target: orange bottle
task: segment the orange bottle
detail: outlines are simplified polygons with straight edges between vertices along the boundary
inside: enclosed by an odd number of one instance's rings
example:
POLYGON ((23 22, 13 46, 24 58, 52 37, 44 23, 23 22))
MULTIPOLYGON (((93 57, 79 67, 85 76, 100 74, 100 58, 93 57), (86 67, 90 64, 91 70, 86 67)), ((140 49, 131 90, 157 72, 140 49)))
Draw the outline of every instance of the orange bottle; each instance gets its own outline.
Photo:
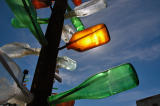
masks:
POLYGON ((76 101, 68 101, 70 102, 59 103, 61 104, 56 104, 56 106, 74 106, 75 102, 76 101))
POLYGON ((82 0, 72 0, 72 2, 73 2, 75 6, 79 6, 82 2, 82 0))
POLYGON ((50 4, 51 6, 52 1, 48 0, 44 1, 36 0, 31 0, 32 3, 35 8, 37 9, 49 7, 50 4))
POLYGON ((104 25, 106 24, 99 24, 94 26, 93 26, 84 30, 76 32, 77 33, 74 33, 68 44, 67 49, 74 49, 74 50, 82 52, 83 51, 88 50, 95 47, 102 45, 110 41, 110 38, 109 33, 106 26, 104 25))

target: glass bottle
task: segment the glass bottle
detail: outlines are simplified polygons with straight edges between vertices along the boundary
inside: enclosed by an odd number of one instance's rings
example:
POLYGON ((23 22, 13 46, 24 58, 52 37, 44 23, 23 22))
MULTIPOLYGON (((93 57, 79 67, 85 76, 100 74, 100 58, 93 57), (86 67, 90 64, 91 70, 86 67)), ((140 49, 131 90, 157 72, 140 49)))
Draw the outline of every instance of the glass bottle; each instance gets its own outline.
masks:
POLYGON ((80 52, 88 50, 101 45, 108 43, 110 40, 109 31, 108 33, 107 27, 103 24, 98 24, 81 31, 77 32, 73 34, 71 39, 70 40, 68 44, 67 49, 72 49, 80 52))
MULTIPOLYGON (((76 17, 72 17, 71 20, 71 21, 73 25, 76 29, 77 31, 81 31, 85 29, 84 25, 83 24, 80 19, 81 18, 76 17)), ((72 11, 72 10, 68 4, 67 9, 68 12, 72 11)))
POLYGON ((33 33, 34 37, 38 40, 41 45, 46 45, 47 43, 47 42, 42 31, 40 26, 37 22, 37 14, 35 9, 32 4, 30 0, 5 0, 8 5, 12 11, 15 17, 14 18, 13 20, 12 18, 12 22, 11 20, 13 26, 17 28, 20 27, 27 28, 33 33))
POLYGON ((127 63, 116 67, 112 68, 100 73, 94 75, 90 77, 82 83, 76 87, 72 89, 56 95, 50 96, 48 99, 49 103, 53 104, 57 104, 73 100, 82 99, 99 99, 111 96, 116 94, 127 90, 135 87, 139 85, 139 81, 135 70, 131 64, 127 63))

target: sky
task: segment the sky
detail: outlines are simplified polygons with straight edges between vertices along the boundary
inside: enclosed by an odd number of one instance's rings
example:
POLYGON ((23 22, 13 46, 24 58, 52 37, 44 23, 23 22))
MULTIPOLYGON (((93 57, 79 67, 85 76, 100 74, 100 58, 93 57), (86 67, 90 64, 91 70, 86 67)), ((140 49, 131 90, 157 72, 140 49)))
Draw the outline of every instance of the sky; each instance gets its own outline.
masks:
MULTIPOLYGON (((58 55, 61 56, 67 56, 78 62, 77 63, 77 69, 71 72, 64 69, 60 69, 60 75, 64 81, 61 83, 55 82, 54 87, 58 87, 59 89, 53 92, 59 93, 70 89, 78 85, 90 76, 95 74, 101 72, 118 65, 125 63, 131 63, 135 68, 139 78, 140 83, 138 87, 132 89, 103 99, 95 100, 76 100, 75 106, 136 106, 136 100, 138 100, 153 95, 160 94, 160 77, 159 79, 160 71, 160 13, 159 15, 160 7, 160 0, 106 0, 108 7, 97 13, 86 17, 81 18, 82 21, 86 28, 97 24, 104 23, 107 27, 109 31, 111 40, 108 44, 83 52, 84 53, 65 49, 60 51, 58 55)), ((22 42, 27 43, 31 45, 31 47, 40 47, 37 41, 32 34, 28 29, 16 29, 11 26, 10 21, 13 16, 13 14, 7 5, 4 0, 0 0, 0 33, 0 46, 13 42, 22 42)), ((27 86, 29 90, 36 66, 38 58, 39 57, 31 55, 13 60, 20 66, 21 70, 28 69, 29 71, 29 81, 27 86)), ((41 9, 37 11, 39 17, 46 17, 50 16, 51 11, 48 9, 41 9)), ((42 29, 45 34, 47 25, 41 25, 42 29)), ((63 24, 72 24, 68 18, 63 24)), ((70 0, 68 0, 70 5, 74 7, 70 0)), ((60 46, 65 45, 62 40, 60 46)))

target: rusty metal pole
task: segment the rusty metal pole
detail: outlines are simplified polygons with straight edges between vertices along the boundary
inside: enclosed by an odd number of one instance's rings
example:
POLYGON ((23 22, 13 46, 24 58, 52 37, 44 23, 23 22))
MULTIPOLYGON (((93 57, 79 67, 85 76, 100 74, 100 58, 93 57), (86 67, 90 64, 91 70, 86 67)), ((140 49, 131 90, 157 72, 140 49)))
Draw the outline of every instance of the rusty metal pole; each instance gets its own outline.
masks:
POLYGON ((29 104, 26 106, 49 106, 48 102, 47 104, 47 99, 49 95, 50 97, 52 90, 53 82, 56 66, 56 60, 58 53, 58 49, 61 37, 61 34, 64 21, 64 14, 66 10, 67 4, 67 0, 56 0, 54 6, 52 10, 52 13, 49 22, 46 32, 45 37, 47 39, 48 43, 48 45, 44 47, 42 47, 38 61, 31 87, 31 92, 34 96, 34 97, 33 101, 29 104))

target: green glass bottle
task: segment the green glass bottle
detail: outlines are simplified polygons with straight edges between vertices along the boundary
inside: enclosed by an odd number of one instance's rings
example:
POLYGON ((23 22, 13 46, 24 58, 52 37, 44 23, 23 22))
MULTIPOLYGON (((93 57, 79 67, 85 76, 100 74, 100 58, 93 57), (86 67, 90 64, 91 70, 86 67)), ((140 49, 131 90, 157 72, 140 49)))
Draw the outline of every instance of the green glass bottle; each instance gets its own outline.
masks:
POLYGON ((72 89, 62 93, 55 95, 49 97, 48 100, 50 104, 55 104, 69 101, 79 99, 99 99, 111 96, 112 95, 122 92, 135 87, 139 85, 139 81, 136 72, 131 64, 127 63, 116 67, 109 69, 108 70, 97 74, 90 77, 78 86, 72 89))
MULTIPOLYGON (((80 19, 81 18, 76 17, 72 17, 71 20, 71 21, 73 25, 76 29, 77 31, 81 31, 85 29, 84 25, 83 24, 80 19)), ((68 12, 72 11, 72 10, 68 4, 67 9, 68 12)))
POLYGON ((42 31, 40 26, 37 22, 37 15, 36 11, 31 3, 31 1, 29 0, 5 0, 8 5, 11 9, 14 14, 15 17, 11 20, 12 25, 16 28, 29 28, 29 29, 33 34, 37 40, 38 40, 41 45, 46 45, 47 43, 47 42, 42 31))
POLYGON ((77 31, 81 31, 85 29, 85 28, 80 19, 81 18, 76 17, 72 17, 71 20, 72 24, 73 24, 77 31))

